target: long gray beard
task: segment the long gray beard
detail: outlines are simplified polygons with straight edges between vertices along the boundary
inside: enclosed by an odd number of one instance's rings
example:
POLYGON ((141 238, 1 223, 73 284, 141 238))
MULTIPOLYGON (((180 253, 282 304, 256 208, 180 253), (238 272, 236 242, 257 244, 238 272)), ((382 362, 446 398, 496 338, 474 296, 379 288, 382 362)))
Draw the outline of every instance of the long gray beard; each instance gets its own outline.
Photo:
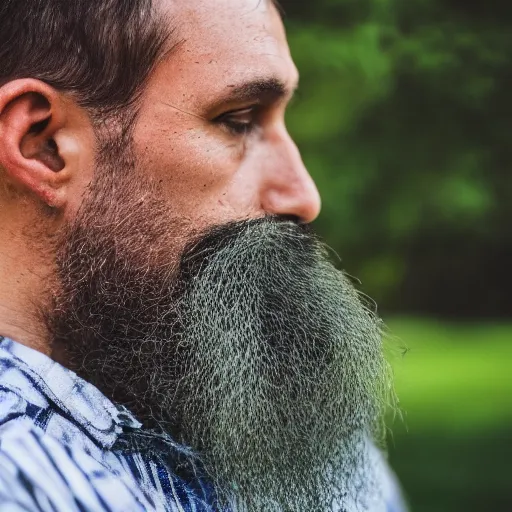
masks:
POLYGON ((178 339, 186 354, 182 379, 164 406, 174 410, 178 401, 184 428, 183 437, 202 454, 203 463, 224 494, 231 495, 239 509, 270 511, 322 511, 342 509, 352 503, 365 504, 378 492, 378 479, 369 449, 369 439, 382 434, 382 416, 390 388, 389 368, 383 356, 380 322, 361 302, 358 294, 346 277, 329 262, 324 246, 304 227, 277 219, 264 219, 239 224, 213 232, 184 257, 181 270, 189 284, 184 294, 181 306, 183 331, 178 339))
POLYGON ((193 449, 215 489, 221 506, 229 503, 240 510, 293 512, 368 509, 380 492, 378 475, 371 457, 369 440, 383 438, 383 413, 391 392, 389 367, 383 355, 379 320, 365 307, 348 279, 329 262, 324 246, 303 227, 292 221, 274 218, 235 223, 213 229, 188 246, 179 265, 162 259, 172 251, 171 219, 161 200, 148 201, 148 190, 131 182, 133 188, 120 191, 113 179, 111 187, 98 183, 77 219, 61 240, 58 263, 60 288, 53 306, 44 313, 56 347, 65 349, 68 365, 114 400, 126 404, 147 425, 168 432, 179 442, 193 449))

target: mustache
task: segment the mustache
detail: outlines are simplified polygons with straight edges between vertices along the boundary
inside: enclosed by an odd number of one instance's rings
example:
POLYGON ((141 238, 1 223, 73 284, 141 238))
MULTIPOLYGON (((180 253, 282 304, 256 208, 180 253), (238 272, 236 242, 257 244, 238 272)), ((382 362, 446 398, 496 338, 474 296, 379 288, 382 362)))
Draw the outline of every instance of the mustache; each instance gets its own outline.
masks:
MULTIPOLYGON (((233 221, 213 226, 208 228, 197 236, 186 245, 180 259, 180 268, 182 276, 186 279, 198 272, 208 257, 229 247, 250 230, 259 226, 270 225, 278 226, 282 229, 295 232, 296 240, 308 246, 291 246, 287 248, 292 251, 303 248, 311 248, 314 243, 322 243, 310 224, 303 223, 297 217, 289 215, 268 215, 261 218, 233 221)), ((309 252, 305 250, 304 255, 309 252)))

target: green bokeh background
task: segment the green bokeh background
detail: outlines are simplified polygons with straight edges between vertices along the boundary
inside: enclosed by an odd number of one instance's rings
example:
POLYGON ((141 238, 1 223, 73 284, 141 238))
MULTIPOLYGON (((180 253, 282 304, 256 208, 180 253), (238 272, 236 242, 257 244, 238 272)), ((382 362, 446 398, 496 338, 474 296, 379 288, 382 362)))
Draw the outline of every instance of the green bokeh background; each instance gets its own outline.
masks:
POLYGON ((343 268, 361 281, 361 289, 377 301, 394 343, 408 346, 407 354, 395 360, 396 385, 403 414, 391 422, 390 461, 399 476, 413 512, 512 511, 512 376, 512 269, 512 2, 453 0, 282 0, 291 49, 302 76, 298 95, 288 114, 288 125, 321 192, 324 207, 316 227, 341 257, 343 268))

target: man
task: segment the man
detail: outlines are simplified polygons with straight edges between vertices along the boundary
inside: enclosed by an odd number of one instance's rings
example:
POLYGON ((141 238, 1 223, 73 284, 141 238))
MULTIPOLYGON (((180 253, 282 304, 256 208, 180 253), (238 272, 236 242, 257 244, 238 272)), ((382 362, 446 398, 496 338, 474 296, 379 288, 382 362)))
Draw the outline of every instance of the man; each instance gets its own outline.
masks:
POLYGON ((319 196, 284 125, 284 112, 298 81, 277 8, 268 0, 4 0, 0 7, 0 224, 2 247, 0 254, 0 510, 117 511, 147 510, 350 511, 400 510, 399 497, 376 443, 382 440, 384 411, 392 396, 388 365, 383 357, 379 320, 364 305, 348 280, 328 262, 327 251, 306 226, 319 212, 319 196))

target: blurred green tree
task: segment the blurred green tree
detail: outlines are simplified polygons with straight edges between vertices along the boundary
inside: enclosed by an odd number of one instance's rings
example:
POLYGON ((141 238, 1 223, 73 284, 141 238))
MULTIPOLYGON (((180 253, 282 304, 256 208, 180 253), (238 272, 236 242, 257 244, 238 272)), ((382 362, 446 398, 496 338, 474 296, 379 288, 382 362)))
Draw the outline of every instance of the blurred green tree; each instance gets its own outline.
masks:
POLYGON ((343 258, 343 267, 361 279, 365 290, 388 310, 462 316, 494 316, 511 314, 512 260, 512 230, 508 228, 512 215, 512 146, 509 133, 512 111, 510 88, 512 84, 512 4, 495 0, 475 3, 459 0, 322 0, 303 2, 282 0, 292 53, 302 74, 298 100, 289 110, 288 125, 323 196, 323 212, 316 226, 330 244, 343 258))

